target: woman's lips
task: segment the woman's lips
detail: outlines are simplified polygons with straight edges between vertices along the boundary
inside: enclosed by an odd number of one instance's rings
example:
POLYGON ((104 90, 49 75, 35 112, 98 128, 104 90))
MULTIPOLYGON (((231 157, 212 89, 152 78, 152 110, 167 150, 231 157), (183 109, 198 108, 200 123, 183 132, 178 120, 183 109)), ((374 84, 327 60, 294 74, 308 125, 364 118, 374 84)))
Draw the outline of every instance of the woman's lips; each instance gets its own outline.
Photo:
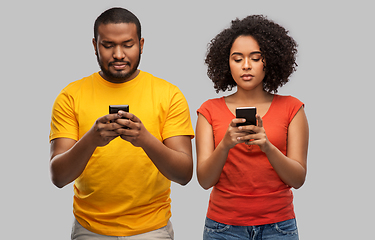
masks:
POLYGON ((251 80, 254 76, 250 74, 244 74, 240 77, 244 80, 247 81, 251 80))

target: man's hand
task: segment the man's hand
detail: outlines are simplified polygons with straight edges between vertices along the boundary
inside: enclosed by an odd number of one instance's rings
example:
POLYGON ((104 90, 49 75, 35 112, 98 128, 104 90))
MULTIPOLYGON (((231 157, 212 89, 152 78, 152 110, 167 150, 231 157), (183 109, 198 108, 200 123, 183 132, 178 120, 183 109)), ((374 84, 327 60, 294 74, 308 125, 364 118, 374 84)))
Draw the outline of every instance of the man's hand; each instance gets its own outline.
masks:
POLYGON ((108 143, 120 135, 117 131, 118 130, 122 128, 123 126, 117 123, 116 120, 120 118, 119 114, 109 114, 104 116, 97 119, 95 123, 88 133, 92 136, 92 140, 93 140, 96 146, 104 146, 108 144, 108 143))
POLYGON ((145 140, 146 142, 149 138, 150 140, 151 135, 148 131, 143 124, 140 119, 133 114, 127 112, 121 111, 119 111, 118 116, 119 114, 120 118, 116 120, 117 125, 113 127, 121 126, 114 131, 122 138, 122 139, 131 143, 136 147, 141 147, 145 145, 145 140), (128 119, 123 119, 123 118, 127 118, 128 119))

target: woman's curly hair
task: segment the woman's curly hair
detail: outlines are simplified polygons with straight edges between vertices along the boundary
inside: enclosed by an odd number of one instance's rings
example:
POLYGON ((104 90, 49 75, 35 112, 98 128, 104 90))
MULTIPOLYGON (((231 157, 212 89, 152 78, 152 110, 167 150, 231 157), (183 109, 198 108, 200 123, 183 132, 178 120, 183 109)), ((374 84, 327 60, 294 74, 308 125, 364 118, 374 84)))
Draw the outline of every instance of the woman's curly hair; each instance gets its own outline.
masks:
POLYGON ((220 33, 209 43, 205 62, 208 66, 207 75, 213 81, 216 92, 230 90, 236 85, 231 73, 229 65, 229 57, 231 48, 234 41, 240 36, 252 36, 257 42, 260 48, 261 53, 265 63, 265 76, 263 82, 263 89, 270 93, 276 93, 278 89, 289 81, 289 77, 296 69, 297 65, 296 60, 297 48, 297 44, 293 38, 289 36, 287 30, 274 22, 261 15, 252 15, 241 20, 237 19, 232 21, 231 26, 220 33))

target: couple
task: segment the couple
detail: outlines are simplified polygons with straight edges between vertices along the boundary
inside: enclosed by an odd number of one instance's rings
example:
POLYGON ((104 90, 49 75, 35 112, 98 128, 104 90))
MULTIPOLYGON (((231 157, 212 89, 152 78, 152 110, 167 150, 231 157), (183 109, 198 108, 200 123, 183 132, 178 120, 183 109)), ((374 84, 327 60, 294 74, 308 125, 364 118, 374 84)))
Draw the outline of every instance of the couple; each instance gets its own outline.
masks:
MULTIPOLYGON (((73 209, 75 217, 71 239, 110 239, 118 237, 133 239, 173 239, 173 229, 170 220, 170 180, 185 186, 191 180, 193 172, 193 164, 191 140, 194 136, 188 105, 180 90, 172 84, 138 69, 144 43, 141 33, 141 24, 135 15, 123 8, 111 8, 100 15, 95 21, 93 45, 101 71, 70 84, 57 96, 52 111, 50 140, 51 144, 51 156, 50 167, 52 182, 60 188, 74 181, 74 194, 73 209), (129 104, 129 112, 123 111, 109 114, 109 105, 129 104)), ((222 31, 210 43, 205 61, 208 66, 208 75, 211 79, 217 92, 238 87, 233 95, 206 101, 199 109, 196 130, 197 162, 197 176, 200 184, 205 190, 213 187, 210 198, 203 239, 298 239, 291 188, 300 188, 305 181, 308 141, 308 126, 303 103, 294 97, 276 95, 278 88, 285 84, 296 67, 296 44, 284 28, 262 16, 255 15, 232 21, 231 27, 222 31), (248 106, 257 107, 256 125, 236 126, 246 120, 235 116, 235 108, 248 106)))

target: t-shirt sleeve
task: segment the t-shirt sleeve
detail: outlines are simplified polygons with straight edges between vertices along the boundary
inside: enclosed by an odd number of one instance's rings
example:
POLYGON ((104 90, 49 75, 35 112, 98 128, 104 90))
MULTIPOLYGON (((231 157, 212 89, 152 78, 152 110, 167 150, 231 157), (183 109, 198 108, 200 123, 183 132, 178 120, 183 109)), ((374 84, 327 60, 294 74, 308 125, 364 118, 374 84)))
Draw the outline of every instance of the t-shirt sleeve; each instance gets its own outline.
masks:
POLYGON ((63 90, 57 97, 55 101, 52 109, 51 122, 51 128, 49 138, 50 141, 57 138, 69 138, 77 141, 79 137, 78 130, 78 123, 75 115, 73 106, 74 102, 67 93, 63 90))
POLYGON ((289 107, 289 122, 291 122, 297 113, 301 108, 302 107, 304 107, 304 103, 302 102, 298 99, 294 97, 290 96, 288 97, 289 107))
POLYGON ((210 124, 212 125, 212 118, 209 110, 210 108, 211 101, 209 100, 205 102, 201 105, 201 107, 197 110, 197 114, 199 114, 199 113, 203 115, 209 123, 210 124))
POLYGON ((184 135, 188 135, 194 138, 194 132, 191 121, 190 115, 190 111, 186 100, 181 91, 176 87, 171 90, 171 99, 169 108, 166 120, 163 128, 162 139, 166 139, 170 137, 184 135))

